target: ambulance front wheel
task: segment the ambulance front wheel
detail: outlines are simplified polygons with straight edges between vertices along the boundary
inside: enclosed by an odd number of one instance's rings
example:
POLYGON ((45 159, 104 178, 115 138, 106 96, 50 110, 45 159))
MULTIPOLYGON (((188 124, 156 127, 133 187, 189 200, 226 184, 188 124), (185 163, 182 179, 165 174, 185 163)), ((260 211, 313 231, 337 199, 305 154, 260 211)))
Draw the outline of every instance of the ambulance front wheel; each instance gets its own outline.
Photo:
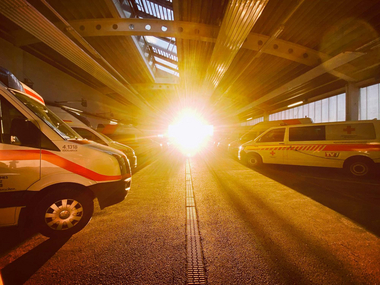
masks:
POLYGON ((66 187, 52 192, 47 195, 38 203, 35 215, 35 221, 40 232, 42 234, 48 237, 68 237, 78 232, 85 227, 93 215, 94 208, 93 199, 83 191, 66 187))
POLYGON ((248 166, 253 167, 258 167, 262 165, 262 160, 261 156, 255 153, 248 153, 246 156, 246 162, 248 166))
POLYGON ((372 160, 368 158, 364 157, 353 157, 349 159, 344 163, 344 167, 347 173, 353 176, 358 177, 363 177, 368 176, 371 172, 374 164, 372 160))

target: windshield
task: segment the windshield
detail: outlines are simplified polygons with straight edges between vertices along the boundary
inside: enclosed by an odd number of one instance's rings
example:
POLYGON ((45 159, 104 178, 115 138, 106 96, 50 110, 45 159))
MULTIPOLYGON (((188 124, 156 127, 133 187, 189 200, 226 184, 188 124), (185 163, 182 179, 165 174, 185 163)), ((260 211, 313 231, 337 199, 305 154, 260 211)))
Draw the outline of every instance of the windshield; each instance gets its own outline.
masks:
POLYGON ((33 99, 28 97, 23 94, 13 90, 14 95, 35 114, 63 138, 67 140, 68 139, 74 139, 81 138, 77 133, 68 126, 58 117, 44 105, 39 103, 33 99))
POLYGON ((110 143, 114 142, 112 139, 105 135, 99 132, 97 132, 100 136, 110 143))

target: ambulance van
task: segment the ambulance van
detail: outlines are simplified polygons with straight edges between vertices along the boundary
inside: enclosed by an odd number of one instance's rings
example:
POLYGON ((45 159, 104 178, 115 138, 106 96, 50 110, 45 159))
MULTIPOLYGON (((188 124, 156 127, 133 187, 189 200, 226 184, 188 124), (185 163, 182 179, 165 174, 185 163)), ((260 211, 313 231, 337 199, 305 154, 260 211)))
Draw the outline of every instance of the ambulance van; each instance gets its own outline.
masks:
POLYGON ((43 98, 31 89, 24 85, 9 71, 0 67, 0 226, 12 226, 25 223, 31 223, 44 235, 50 237, 62 237, 69 236, 81 230, 88 223, 92 216, 94 208, 93 200, 97 198, 101 209, 117 203, 123 201, 131 185, 131 171, 127 157, 120 151, 83 139, 57 116, 46 107, 43 98))
POLYGON ((300 118, 296 119, 290 119, 280 120, 268 121, 260 122, 252 126, 250 130, 242 135, 239 140, 231 142, 228 146, 228 151, 235 159, 238 155, 239 147, 243 144, 249 141, 253 140, 257 137, 262 133, 270 128, 278 126, 293 125, 305 124, 309 124, 313 123, 312 118, 300 118))
POLYGON ((61 107, 53 106, 49 106, 49 109, 53 111, 57 115, 66 123, 76 132, 82 137, 96 142, 100 144, 108 146, 123 152, 127 157, 132 168, 132 169, 137 167, 137 156, 132 148, 124 144, 119 143, 111 139, 107 136, 96 131, 90 126, 85 124, 83 121, 85 121, 85 117, 80 115, 76 115, 77 117, 65 110, 61 107))
POLYGON ((239 159, 253 167, 258 166, 262 163, 296 165, 339 168, 343 168, 352 175, 358 177, 366 176, 375 170, 380 162, 380 121, 376 120, 369 120, 365 121, 351 121, 331 123, 323 123, 303 125, 292 125, 272 128, 263 133, 253 141, 245 143, 240 147, 239 154, 239 159))

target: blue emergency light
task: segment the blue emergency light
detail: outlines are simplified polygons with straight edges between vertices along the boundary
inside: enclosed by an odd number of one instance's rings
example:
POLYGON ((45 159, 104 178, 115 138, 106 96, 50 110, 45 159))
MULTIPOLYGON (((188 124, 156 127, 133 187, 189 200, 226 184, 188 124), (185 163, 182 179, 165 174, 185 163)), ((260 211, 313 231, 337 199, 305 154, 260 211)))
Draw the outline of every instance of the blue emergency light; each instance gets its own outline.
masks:
POLYGON ((6 87, 14 89, 25 93, 25 91, 21 83, 16 77, 14 74, 13 74, 8 70, 0 66, 0 82, 2 82, 6 87))

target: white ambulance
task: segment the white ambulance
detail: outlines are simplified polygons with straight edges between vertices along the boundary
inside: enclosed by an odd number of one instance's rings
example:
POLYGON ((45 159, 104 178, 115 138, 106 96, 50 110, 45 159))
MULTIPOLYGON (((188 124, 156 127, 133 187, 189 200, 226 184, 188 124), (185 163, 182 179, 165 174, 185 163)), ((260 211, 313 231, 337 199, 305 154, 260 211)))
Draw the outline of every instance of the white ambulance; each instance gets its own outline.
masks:
POLYGON ((49 106, 49 109, 53 111, 57 115, 66 123, 76 132, 82 137, 100 144, 108 146, 123 152, 127 157, 132 168, 137 168, 137 156, 132 148, 124 144, 119 143, 111 139, 107 136, 98 132, 88 125, 83 122, 87 119, 80 115, 76 115, 76 117, 61 107, 55 106, 49 106))
POLYGON ((88 223, 92 216, 94 208, 93 200, 97 198, 101 209, 119 202, 123 201, 131 185, 131 171, 127 157, 123 153, 111 148, 83 139, 45 106, 44 99, 31 89, 19 82, 16 77, 7 70, 0 67, 0 226, 12 226, 25 222, 34 224, 42 234, 51 237, 69 236, 79 231, 88 223))
POLYGON ((278 126, 292 125, 305 124, 309 124, 313 123, 312 118, 307 118, 289 119, 282 120, 266 121, 260 122, 252 126, 249 131, 244 133, 240 138, 241 139, 229 143, 228 147, 228 151, 236 158, 238 155, 239 147, 243 144, 249 141, 253 140, 257 137, 262 133, 270 128, 278 126))
POLYGON ((252 167, 265 163, 341 168, 345 168, 349 173, 355 176, 365 176, 372 172, 380 162, 380 121, 374 120, 366 121, 351 121, 331 123, 323 123, 304 125, 285 126, 272 128, 263 133, 253 141, 247 142, 240 147, 239 154, 239 159, 245 162, 252 167))

